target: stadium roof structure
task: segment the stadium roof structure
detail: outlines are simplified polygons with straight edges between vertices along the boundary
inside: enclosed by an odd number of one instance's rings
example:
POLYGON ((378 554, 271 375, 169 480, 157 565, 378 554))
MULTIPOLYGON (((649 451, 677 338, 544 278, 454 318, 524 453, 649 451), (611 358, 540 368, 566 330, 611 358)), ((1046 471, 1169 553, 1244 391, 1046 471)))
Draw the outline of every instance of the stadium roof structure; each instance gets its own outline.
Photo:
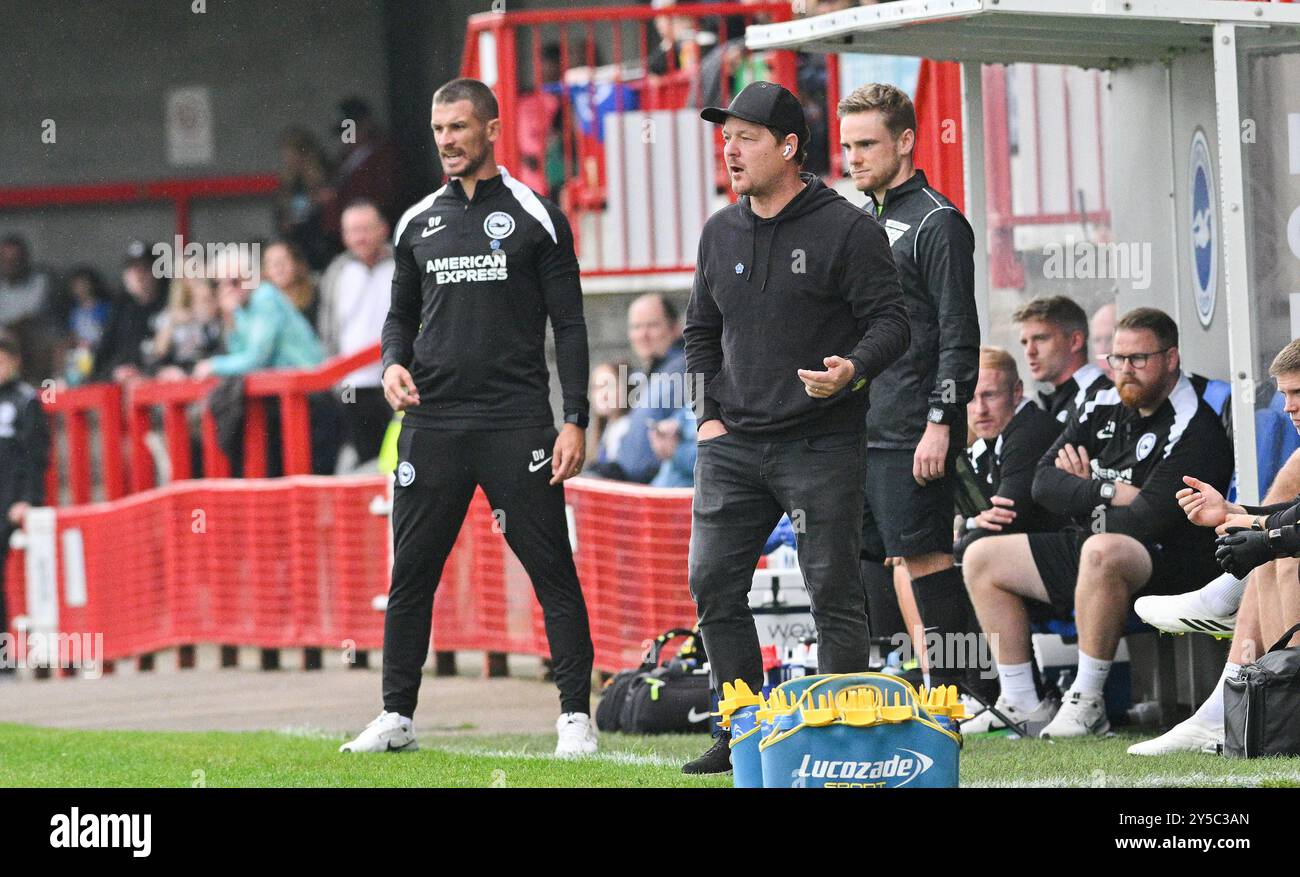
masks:
MULTIPOLYGON (((745 44, 753 50, 781 49, 814 52, 915 56, 962 63, 963 130, 982 130, 983 110, 981 64, 1040 63, 1112 70, 1131 65, 1165 63, 1180 55, 1202 55, 1213 65, 1215 114, 1218 142, 1223 278, 1227 312, 1239 501, 1257 502, 1255 430, 1255 318, 1250 297, 1245 184, 1238 69, 1243 52, 1283 52, 1300 50, 1300 4, 1238 0, 901 0, 779 23, 748 27, 745 44)), ((987 238, 983 137, 963 137, 967 213, 979 241, 987 238)), ((976 247, 977 297, 985 330, 988 316, 987 251, 976 247)))
POLYGON ((1136 62, 1161 62, 1180 52, 1210 49, 1216 25, 1259 28, 1251 47, 1276 42, 1280 47, 1300 45, 1300 4, 1249 2, 1241 0, 902 0, 873 6, 866 6, 783 23, 748 27, 746 42, 751 49, 795 49, 800 51, 914 56, 963 62, 1056 64, 1108 69, 1136 62))

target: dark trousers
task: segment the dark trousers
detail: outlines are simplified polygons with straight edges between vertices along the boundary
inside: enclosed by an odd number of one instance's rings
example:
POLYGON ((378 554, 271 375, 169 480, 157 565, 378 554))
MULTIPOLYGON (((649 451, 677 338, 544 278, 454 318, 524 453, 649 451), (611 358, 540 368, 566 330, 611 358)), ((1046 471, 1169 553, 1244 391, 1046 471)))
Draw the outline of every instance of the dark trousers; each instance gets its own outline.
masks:
POLYGON ((341 407, 346 443, 351 445, 357 453, 359 463, 364 463, 378 457, 384 436, 394 413, 392 408, 385 399, 382 387, 357 387, 352 389, 353 397, 350 402, 344 397, 341 407))
MULTIPOLYGON (((8 523, 7 514, 0 525, 0 635, 8 632, 8 621, 6 595, 6 568, 9 552, 9 539, 14 528, 8 523)), ((0 673, 12 672, 14 668, 5 666, 0 662, 0 673)))
POLYGON ((411 717, 417 705, 422 666, 429 651, 434 593, 477 486, 481 485, 502 527, 504 536, 530 577, 542 609, 562 711, 589 713, 593 656, 588 617, 569 543, 563 484, 551 486, 551 454, 558 433, 552 427, 470 432, 422 429, 404 425, 398 439, 399 460, 393 499, 394 563, 385 619, 383 670, 384 710, 411 717))
POLYGON ((863 433, 840 433, 775 443, 729 433, 698 444, 688 578, 716 688, 741 678, 756 692, 764 679, 756 625, 748 603, 754 569, 766 540, 784 512, 790 515, 797 536, 799 563, 809 594, 818 637, 819 672, 840 673, 867 670, 869 659, 869 635, 859 570, 866 445, 863 433))

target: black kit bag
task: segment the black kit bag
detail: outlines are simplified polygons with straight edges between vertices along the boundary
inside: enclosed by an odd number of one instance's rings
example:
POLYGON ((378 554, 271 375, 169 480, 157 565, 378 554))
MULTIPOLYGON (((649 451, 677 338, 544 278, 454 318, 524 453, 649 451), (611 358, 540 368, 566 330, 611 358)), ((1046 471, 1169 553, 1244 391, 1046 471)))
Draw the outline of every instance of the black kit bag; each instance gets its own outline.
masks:
POLYGON ((1300 648, 1285 648, 1292 636, 1300 630, 1298 623, 1288 630, 1269 650, 1253 663, 1241 668, 1236 679, 1227 679, 1224 684, 1225 734, 1224 751, 1226 755, 1250 758, 1265 756, 1300 756, 1300 648))
POLYGON ((704 654, 698 646, 698 630, 671 629, 654 640, 641 667, 618 673, 607 682, 597 707, 596 721, 598 730, 642 734, 703 732, 710 729, 711 687, 704 654), (684 636, 687 641, 672 660, 659 666, 660 653, 668 641, 684 636))

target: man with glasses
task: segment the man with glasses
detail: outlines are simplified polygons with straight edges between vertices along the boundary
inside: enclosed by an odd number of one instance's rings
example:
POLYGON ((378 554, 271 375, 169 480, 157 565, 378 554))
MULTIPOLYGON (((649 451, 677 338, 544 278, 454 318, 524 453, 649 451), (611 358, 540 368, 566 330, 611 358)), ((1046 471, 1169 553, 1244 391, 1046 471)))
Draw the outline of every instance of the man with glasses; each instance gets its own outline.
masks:
MULTIPOLYGON (((1181 512, 1177 497, 1185 474, 1225 491, 1232 471, 1231 447, 1221 424, 1180 369, 1177 326, 1166 313, 1152 308, 1137 308, 1118 321, 1109 362, 1115 373, 1115 387, 1101 392, 1080 408, 1039 464, 1032 490, 1034 500, 1051 512, 1069 517, 1073 524, 1060 532, 994 536, 975 541, 965 553, 963 571, 966 584, 997 663, 1002 691, 997 707, 1012 720, 1043 724, 1042 737, 1104 735, 1109 729, 1102 692, 1135 595, 1179 593, 1191 583, 1202 584, 1217 576, 1213 531, 1195 526, 1181 512), (1072 612, 1079 632, 1079 672, 1061 707, 1036 695, 1031 668, 1029 621, 1047 614, 1068 619, 1072 612)), ((1002 726, 987 711, 963 727, 969 733, 1002 726)))

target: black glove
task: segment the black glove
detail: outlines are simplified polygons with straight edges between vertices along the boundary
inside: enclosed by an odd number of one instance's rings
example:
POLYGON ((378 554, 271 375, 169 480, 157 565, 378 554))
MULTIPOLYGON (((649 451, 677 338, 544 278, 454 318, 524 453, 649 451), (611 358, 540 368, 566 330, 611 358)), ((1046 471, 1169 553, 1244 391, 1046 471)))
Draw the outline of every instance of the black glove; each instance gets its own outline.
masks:
POLYGON ((1268 531, 1237 528, 1230 528, 1227 533, 1216 540, 1215 558, 1221 568, 1238 579, 1243 579, 1255 568, 1275 559, 1278 555, 1274 548, 1269 544, 1268 531))

